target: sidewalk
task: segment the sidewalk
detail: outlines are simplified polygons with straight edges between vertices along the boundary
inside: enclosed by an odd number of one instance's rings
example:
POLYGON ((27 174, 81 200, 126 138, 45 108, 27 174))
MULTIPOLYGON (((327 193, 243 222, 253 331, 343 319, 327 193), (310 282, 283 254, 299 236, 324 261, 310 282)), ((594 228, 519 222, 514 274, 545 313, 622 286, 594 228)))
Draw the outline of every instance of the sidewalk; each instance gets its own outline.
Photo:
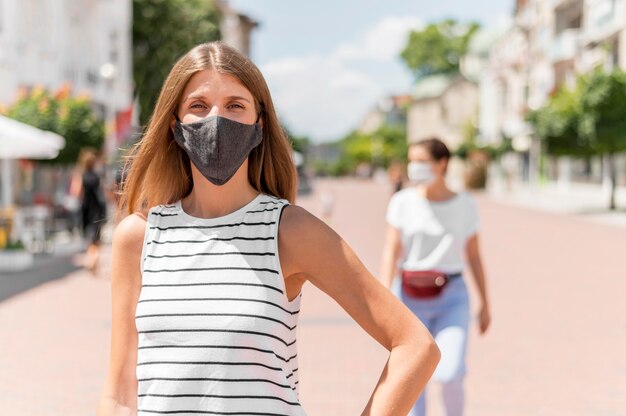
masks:
POLYGON ((496 183, 487 190, 486 194, 490 199, 501 203, 519 206, 551 213, 571 215, 581 219, 614 226, 626 227, 626 187, 618 187, 616 194, 617 211, 609 211, 609 193, 601 185, 591 184, 572 183, 565 187, 557 183, 552 182, 547 184, 532 186, 520 183, 514 184, 507 190, 501 183, 496 183))
MULTIPOLYGON (((65 256, 64 263, 55 262, 39 272, 41 276, 56 275, 64 269, 73 269, 60 278, 41 283, 36 287, 11 297, 0 303, 0 402, 0 414, 11 416, 78 416, 95 414, 96 405, 105 375, 108 362, 110 322, 110 282, 103 278, 97 279, 82 269, 75 269, 70 258, 65 256)), ((108 268, 109 247, 105 245, 103 249, 103 265, 108 268)), ((5 278, 21 279, 22 275, 5 278)), ((108 270, 102 269, 103 275, 108 275, 108 270)))

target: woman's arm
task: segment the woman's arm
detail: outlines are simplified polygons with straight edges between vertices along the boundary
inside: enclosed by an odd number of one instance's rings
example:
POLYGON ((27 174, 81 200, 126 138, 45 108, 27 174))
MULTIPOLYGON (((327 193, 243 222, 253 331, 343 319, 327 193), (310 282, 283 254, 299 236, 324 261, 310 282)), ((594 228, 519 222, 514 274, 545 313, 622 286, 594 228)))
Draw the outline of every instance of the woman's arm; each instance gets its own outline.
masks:
POLYGON ((279 247, 283 272, 287 279, 308 280, 331 297, 369 334, 390 352, 389 358, 376 387, 362 414, 379 416, 407 414, 433 373, 440 358, 439 350, 427 330, 415 316, 379 282, 371 275, 348 245, 328 226, 302 208, 295 206, 287 206, 284 211, 279 234, 279 247))
POLYGON ((82 198, 82 177, 79 171, 74 171, 72 175, 70 180, 70 184, 68 192, 69 195, 76 198, 82 198))
POLYGON ((137 332, 135 324, 135 311, 141 287, 140 261, 144 235, 146 227, 145 215, 135 214, 122 219, 113 234, 111 276, 112 298, 112 316, 110 361, 107 379, 98 407, 97 416, 135 416, 137 411, 137 382, 136 375, 137 353, 137 332))
POLYGON ((388 224, 387 228, 385 241, 382 255, 380 276, 380 281, 387 289, 391 288, 393 279, 396 272, 397 261, 400 255, 401 249, 401 242, 400 231, 396 228, 388 224))
POLYGON ((481 306, 479 314, 479 326, 481 334, 486 332, 490 324, 490 311, 486 286, 486 280, 481 258, 479 248, 479 241, 478 234, 475 234, 469 238, 466 244, 466 257, 472 272, 473 277, 476 283, 481 301, 481 306))

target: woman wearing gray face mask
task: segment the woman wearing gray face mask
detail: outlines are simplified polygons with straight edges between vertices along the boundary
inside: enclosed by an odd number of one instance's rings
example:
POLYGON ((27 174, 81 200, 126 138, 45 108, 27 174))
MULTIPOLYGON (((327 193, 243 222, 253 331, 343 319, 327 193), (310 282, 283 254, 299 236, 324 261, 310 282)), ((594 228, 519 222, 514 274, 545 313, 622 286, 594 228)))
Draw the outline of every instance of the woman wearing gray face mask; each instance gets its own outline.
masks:
POLYGON ((296 332, 303 284, 309 281, 334 299, 374 338, 389 350, 389 361, 362 415, 406 415, 434 370, 440 353, 425 327, 369 273, 347 244, 322 221, 295 205, 296 173, 289 142, 278 121, 265 80, 256 66, 236 50, 219 41, 196 46, 178 61, 166 80, 146 132, 130 158, 120 206, 128 216, 121 221, 113 237, 111 276, 113 305, 110 371, 97 415, 101 416, 176 414, 305 415, 299 396, 299 376, 296 332))
MULTIPOLYGON (((485 278, 478 246, 478 220, 474 200, 466 193, 454 193, 447 187, 445 179, 450 153, 444 143, 437 139, 429 139, 411 145, 408 154, 410 159, 406 170, 411 186, 394 194, 389 203, 387 215, 388 228, 381 268, 381 280, 425 324, 435 339, 442 353, 442 358, 432 378, 441 383, 445 411, 447 416, 459 416, 463 414, 464 400, 463 380, 465 373, 465 358, 469 317, 468 293, 462 276, 468 262, 480 296, 479 331, 484 334, 490 323, 489 303, 487 298, 485 278)), ((424 416, 426 407, 424 393, 409 412, 410 416, 424 416)))

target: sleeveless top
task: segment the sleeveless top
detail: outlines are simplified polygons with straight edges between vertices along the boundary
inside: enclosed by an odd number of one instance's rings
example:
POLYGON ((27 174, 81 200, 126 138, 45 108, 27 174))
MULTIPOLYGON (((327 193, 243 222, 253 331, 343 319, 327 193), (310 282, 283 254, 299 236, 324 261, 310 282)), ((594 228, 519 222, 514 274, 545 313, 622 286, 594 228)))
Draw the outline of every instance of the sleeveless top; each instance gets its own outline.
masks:
POLYGON ((101 185, 100 178, 96 172, 88 171, 83 174, 81 179, 82 187, 82 197, 81 208, 83 215, 83 226, 85 226, 89 223, 97 221, 101 221, 106 218, 106 204, 104 194, 101 185))
POLYGON ((298 368, 296 341, 296 331, 301 295, 289 302, 279 261, 277 240, 280 215, 288 201, 261 193, 244 207, 222 217, 205 219, 190 216, 182 210, 180 201, 170 205, 159 205, 149 211, 141 262, 142 286, 135 317, 138 339, 137 370, 139 415, 169 414, 186 415, 306 415, 298 400, 298 368))

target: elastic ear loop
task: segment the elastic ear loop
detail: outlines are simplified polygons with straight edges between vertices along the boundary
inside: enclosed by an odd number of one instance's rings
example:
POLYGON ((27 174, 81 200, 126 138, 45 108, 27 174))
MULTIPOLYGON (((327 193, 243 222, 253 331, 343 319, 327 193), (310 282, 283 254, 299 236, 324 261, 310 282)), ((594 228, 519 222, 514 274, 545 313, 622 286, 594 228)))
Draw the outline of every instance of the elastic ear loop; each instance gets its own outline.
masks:
MULTIPOLYGON (((173 114, 177 122, 182 123, 182 122, 177 115, 176 112, 173 112, 173 114)), ((172 143, 177 143, 177 142, 175 138, 176 137, 172 137, 170 144, 171 147, 172 143)), ((175 134, 172 130, 172 134, 174 135, 175 134)))
POLYGON ((259 104, 260 109, 257 115, 257 121, 256 119, 255 124, 258 124, 259 120, 260 120, 262 115, 265 111, 265 108, 263 104, 259 104))

